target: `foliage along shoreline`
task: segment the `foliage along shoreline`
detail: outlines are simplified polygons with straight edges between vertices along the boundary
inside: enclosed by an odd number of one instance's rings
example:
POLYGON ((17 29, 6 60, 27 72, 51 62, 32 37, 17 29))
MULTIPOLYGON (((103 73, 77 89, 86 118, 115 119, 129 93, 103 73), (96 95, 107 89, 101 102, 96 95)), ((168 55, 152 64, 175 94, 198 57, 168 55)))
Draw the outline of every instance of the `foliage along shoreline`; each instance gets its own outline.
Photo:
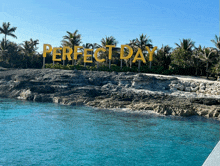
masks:
MULTIPOLYGON (((76 69, 81 70, 98 70, 102 71, 131 72, 139 72, 163 74, 169 75, 174 74, 182 75, 203 76, 210 77, 208 76, 218 77, 220 74, 220 38, 216 34, 212 42, 214 47, 202 47, 200 44, 199 47, 195 47, 195 42, 190 39, 182 39, 179 44, 175 43, 176 47, 172 48, 168 45, 163 46, 154 53, 152 63, 149 62, 148 55, 145 51, 145 47, 153 48, 154 47, 151 39, 146 35, 142 34, 137 38, 131 40, 125 45, 129 45, 134 50, 134 54, 130 60, 120 60, 120 56, 117 49, 113 50, 111 62, 108 59, 108 51, 100 54, 99 57, 107 60, 102 63, 97 63, 87 64, 83 63, 83 56, 81 56, 77 62, 73 60, 72 61, 54 62, 52 60, 52 55, 50 52, 45 59, 46 63, 45 67, 48 68, 63 69, 72 70, 76 69), (147 60, 146 64, 142 64, 141 62, 131 63, 132 59, 138 50, 139 47, 147 60)), ((10 27, 10 23, 3 22, 2 27, 0 27, 0 35, 4 36, 0 42, 0 66, 11 68, 42 68, 43 64, 43 54, 38 52, 37 52, 39 41, 38 39, 34 40, 32 38, 20 44, 7 40, 7 36, 17 38, 15 34, 17 27, 10 27)), ((68 46, 74 50, 74 46, 81 46, 84 48, 90 48, 94 50, 98 48, 103 48, 107 50, 106 45, 113 45, 117 46, 118 42, 114 36, 102 38, 100 44, 96 43, 90 43, 82 44, 81 33, 80 35, 76 29, 73 33, 68 31, 61 41, 61 46, 68 46)), ((125 55, 128 50, 125 49, 125 55)))

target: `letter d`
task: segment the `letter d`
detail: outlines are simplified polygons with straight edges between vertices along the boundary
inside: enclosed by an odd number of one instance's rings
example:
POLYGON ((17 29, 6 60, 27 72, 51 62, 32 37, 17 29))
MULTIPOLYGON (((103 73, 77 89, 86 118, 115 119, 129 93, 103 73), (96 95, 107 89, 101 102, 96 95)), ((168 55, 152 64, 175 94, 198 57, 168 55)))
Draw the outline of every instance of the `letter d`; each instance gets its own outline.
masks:
POLYGON ((131 58, 131 57, 133 54, 133 50, 130 46, 126 45, 121 45, 120 59, 127 59, 131 58), (124 47, 128 48, 129 52, 129 53, 125 58, 124 55, 124 47))

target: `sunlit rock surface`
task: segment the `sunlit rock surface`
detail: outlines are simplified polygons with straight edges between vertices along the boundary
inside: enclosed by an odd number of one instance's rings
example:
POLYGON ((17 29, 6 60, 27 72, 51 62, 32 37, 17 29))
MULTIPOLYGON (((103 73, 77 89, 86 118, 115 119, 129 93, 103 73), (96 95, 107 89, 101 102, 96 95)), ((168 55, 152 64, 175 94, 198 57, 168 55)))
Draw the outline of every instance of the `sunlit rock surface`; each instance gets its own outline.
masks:
POLYGON ((140 111, 152 110, 163 115, 188 116, 196 115, 214 118, 220 120, 220 82, 207 80, 193 77, 179 76, 165 76, 156 74, 136 73, 123 73, 96 71, 88 71, 49 69, 21 69, 17 70, 4 70, 0 71, 0 97, 4 97, 15 98, 39 102, 52 102, 69 105, 85 105, 103 108, 128 108, 132 110, 142 110, 140 111))

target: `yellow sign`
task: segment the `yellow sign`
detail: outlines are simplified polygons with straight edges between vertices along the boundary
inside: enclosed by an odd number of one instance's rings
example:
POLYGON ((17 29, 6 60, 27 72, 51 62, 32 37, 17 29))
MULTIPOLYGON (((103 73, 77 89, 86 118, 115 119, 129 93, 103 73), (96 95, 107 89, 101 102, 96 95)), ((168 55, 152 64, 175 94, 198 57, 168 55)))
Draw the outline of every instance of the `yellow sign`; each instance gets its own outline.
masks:
MULTIPOLYGON (((79 50, 84 48, 81 46, 74 46, 74 54, 73 51, 73 49, 67 46, 62 47, 64 48, 58 47, 51 48, 53 47, 49 44, 44 44, 43 47, 43 57, 46 57, 46 54, 51 52, 52 50, 53 56, 52 60, 55 61, 57 61, 66 60, 66 56, 68 60, 72 60, 71 56, 72 54, 73 52, 73 55, 74 60, 77 60, 78 56, 83 54, 83 52, 78 52, 79 50), (62 51, 62 58, 61 55, 61 49, 62 51), (57 57, 60 56, 60 58, 57 57), (60 50, 59 52, 57 51, 60 50), (48 46, 48 50, 47 48, 48 46), (67 51, 68 49, 68 53, 67 51)), ((126 60, 131 58, 133 54, 133 50, 130 46, 126 45, 121 45, 120 58, 121 59, 126 59, 126 60), (124 56, 124 49, 127 48, 128 50, 128 55, 126 56, 124 56)), ((144 63, 146 63, 145 57, 144 57, 141 49, 139 47, 138 50, 132 62, 134 63, 138 60, 140 60, 144 63)), ((84 49, 84 62, 87 63, 92 63, 92 54, 88 54, 88 52, 92 52, 95 50, 91 49, 84 49)), ((99 59, 98 57, 98 53, 102 51, 102 52, 106 52, 106 49, 102 48, 97 48, 95 52, 94 53, 94 57, 97 62, 103 62, 106 60, 104 59, 99 59)), ((148 50, 149 56, 149 61, 153 61, 153 55, 154 51, 158 48, 155 46, 151 51, 150 49, 147 45, 146 48, 147 52, 148 50)), ((108 51, 108 59, 111 60, 112 58, 112 48, 116 47, 114 46, 116 45, 106 45, 107 48, 109 48, 108 51)))

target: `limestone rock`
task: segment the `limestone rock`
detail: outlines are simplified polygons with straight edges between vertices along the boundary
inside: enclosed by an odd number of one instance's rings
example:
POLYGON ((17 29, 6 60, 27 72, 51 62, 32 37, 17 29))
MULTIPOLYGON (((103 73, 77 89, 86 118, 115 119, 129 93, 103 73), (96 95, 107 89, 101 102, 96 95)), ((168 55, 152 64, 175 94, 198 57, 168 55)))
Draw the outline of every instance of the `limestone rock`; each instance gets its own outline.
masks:
POLYGON ((136 73, 126 72, 128 73, 118 72, 84 71, 73 70, 73 71, 54 69, 20 69, 18 70, 14 70, 0 71, 0 97, 17 97, 21 99, 29 100, 39 102, 51 102, 69 105, 81 105, 83 104, 103 108, 129 108, 133 110, 152 110, 163 115, 188 116, 197 115, 214 118, 220 120, 220 82, 201 82, 195 79, 194 80, 184 79, 174 76, 165 76, 154 74, 136 73))

